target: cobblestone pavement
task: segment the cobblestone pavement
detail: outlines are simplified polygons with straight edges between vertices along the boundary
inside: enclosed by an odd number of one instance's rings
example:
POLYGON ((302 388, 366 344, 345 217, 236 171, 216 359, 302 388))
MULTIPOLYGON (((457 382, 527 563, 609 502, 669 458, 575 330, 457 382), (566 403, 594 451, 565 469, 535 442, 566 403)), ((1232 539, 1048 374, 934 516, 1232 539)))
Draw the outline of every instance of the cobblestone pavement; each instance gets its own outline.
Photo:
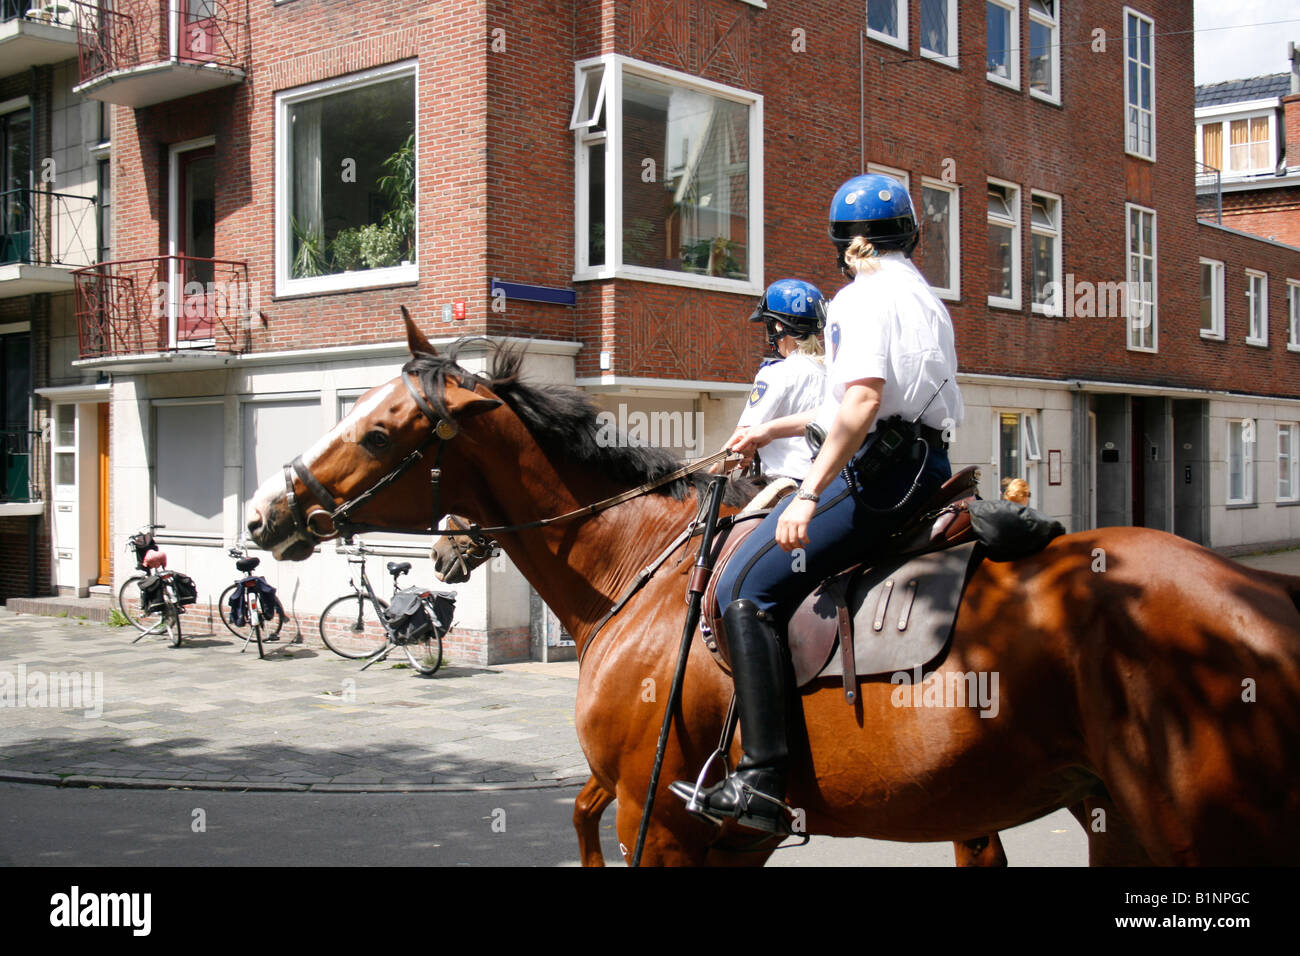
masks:
POLYGON ((182 648, 172 648, 164 637, 146 636, 132 645, 135 630, 82 621, 0 612, 0 780, 152 787, 167 783, 201 787, 314 790, 457 789, 557 786, 585 782, 589 772, 574 731, 575 665, 447 666, 428 679, 385 661, 361 673, 358 662, 343 660, 320 645, 291 645, 263 660, 228 633, 187 633, 182 648), (74 698, 70 685, 50 678, 52 674, 80 673, 74 698))

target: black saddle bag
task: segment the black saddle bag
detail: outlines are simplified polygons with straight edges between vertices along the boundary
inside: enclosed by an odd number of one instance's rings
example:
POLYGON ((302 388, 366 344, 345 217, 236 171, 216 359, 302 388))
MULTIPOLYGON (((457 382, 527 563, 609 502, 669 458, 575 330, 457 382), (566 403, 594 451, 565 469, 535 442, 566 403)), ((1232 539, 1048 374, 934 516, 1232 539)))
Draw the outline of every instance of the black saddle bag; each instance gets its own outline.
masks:
POLYGON ((166 607, 163 595, 163 580, 160 576, 150 575, 139 582, 141 607, 147 612, 154 613, 162 610, 166 607))
POLYGON ((197 603, 197 588, 193 579, 187 575, 179 572, 173 572, 172 577, 173 591, 178 605, 185 606, 197 603))
POLYGON ((434 592, 419 588, 408 588, 397 592, 394 596, 386 613, 389 623, 399 641, 419 640, 436 628, 440 635, 445 634, 454 618, 455 592, 434 592))
POLYGON ((1009 561, 1039 552, 1054 538, 1066 533, 1063 525, 1058 521, 1051 519, 1034 509, 1005 500, 992 501, 978 500, 970 504, 969 508, 972 530, 986 550, 988 558, 996 562, 1009 561))

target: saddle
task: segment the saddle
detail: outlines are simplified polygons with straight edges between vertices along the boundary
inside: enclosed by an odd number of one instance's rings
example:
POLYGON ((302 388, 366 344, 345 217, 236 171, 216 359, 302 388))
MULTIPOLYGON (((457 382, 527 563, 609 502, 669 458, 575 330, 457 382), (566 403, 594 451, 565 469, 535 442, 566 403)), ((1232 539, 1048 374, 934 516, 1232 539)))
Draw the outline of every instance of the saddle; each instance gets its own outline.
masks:
MULTIPOLYGON (((977 499, 978 468, 969 467, 950 477, 891 538, 891 554, 872 567, 857 565, 826 580, 801 603, 786 626, 797 688, 821 677, 841 676, 847 703, 857 701, 857 678, 922 668, 942 653, 951 634, 960 598, 977 556, 968 508, 977 499)), ((727 527, 719 529, 713 572, 703 597, 701 631, 706 645, 723 671, 730 673, 728 646, 716 590, 722 567, 768 512, 737 515, 727 527)))

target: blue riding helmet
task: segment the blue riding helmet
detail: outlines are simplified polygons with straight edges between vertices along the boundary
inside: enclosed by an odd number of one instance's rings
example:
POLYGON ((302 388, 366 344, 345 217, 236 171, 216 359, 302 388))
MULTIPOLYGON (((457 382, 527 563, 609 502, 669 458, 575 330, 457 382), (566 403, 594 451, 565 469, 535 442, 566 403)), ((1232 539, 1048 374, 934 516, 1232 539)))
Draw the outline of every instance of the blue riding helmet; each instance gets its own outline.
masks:
POLYGON ((765 321, 771 346, 775 350, 780 337, 789 334, 801 338, 820 333, 826 322, 826 302, 819 290, 813 284, 797 279, 783 279, 770 284, 750 318, 752 322, 765 321), (778 321, 782 328, 778 333, 775 326, 778 321))
POLYGON ((885 251, 897 249, 910 256, 919 238, 919 226, 910 195, 902 183, 892 177, 880 174, 866 174, 852 178, 839 188, 831 202, 829 235, 839 252, 842 265, 844 253, 855 236, 864 236, 878 249, 885 251))

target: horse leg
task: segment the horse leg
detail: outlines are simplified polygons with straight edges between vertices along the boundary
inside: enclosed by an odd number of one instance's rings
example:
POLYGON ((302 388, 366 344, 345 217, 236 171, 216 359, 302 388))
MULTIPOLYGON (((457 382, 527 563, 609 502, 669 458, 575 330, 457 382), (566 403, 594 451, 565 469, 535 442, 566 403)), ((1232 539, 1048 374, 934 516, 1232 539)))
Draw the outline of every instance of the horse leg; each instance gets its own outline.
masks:
POLYGON ((1006 867, 1008 863, 1004 848, 997 831, 988 835, 964 841, 954 842, 954 848, 957 867, 1006 867))
POLYGON ((593 775, 589 779, 575 799, 573 821, 577 833, 581 863, 585 867, 603 867, 605 863, 600 841, 599 824, 602 814, 613 800, 613 795, 603 788, 593 775))
MULTIPOLYGON (((676 800, 665 791, 655 801, 655 811, 648 825, 641 861, 641 866, 703 866, 709 862, 710 825, 699 822, 673 807, 665 807, 665 800, 676 800)), ((616 824, 621 851, 629 865, 633 855, 642 814, 644 794, 637 795, 629 791, 627 786, 620 784, 618 788, 616 824)))
POLYGON ((1089 866, 1154 866, 1153 862, 1143 847, 1136 831, 1117 809, 1108 795, 1103 795, 1087 797, 1083 802, 1069 806, 1069 811, 1079 822, 1087 834, 1089 843, 1089 866))

